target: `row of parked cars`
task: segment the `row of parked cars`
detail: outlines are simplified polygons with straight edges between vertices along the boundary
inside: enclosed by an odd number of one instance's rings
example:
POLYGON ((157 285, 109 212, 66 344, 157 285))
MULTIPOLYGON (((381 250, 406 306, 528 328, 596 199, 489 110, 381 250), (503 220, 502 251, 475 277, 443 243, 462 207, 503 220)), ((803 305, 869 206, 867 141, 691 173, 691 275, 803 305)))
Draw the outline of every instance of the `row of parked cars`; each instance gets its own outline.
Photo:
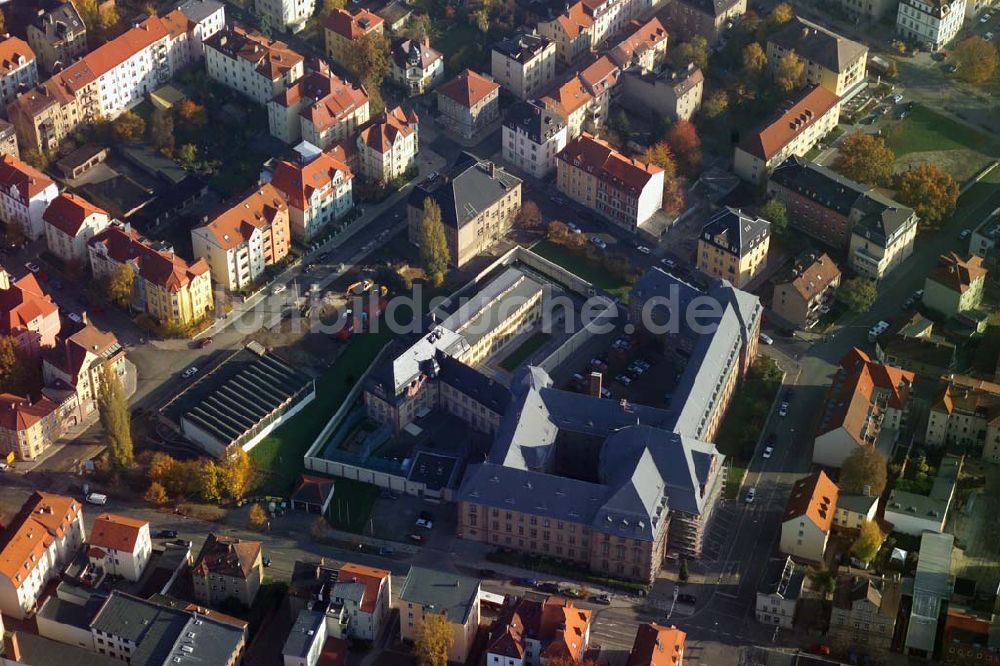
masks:
MULTIPOLYGON (((532 578, 518 578, 513 580, 514 584, 533 589, 546 594, 558 594, 570 598, 581 599, 586 597, 586 588, 563 585, 550 581, 542 581, 532 578)), ((611 601, 611 595, 604 593, 589 596, 589 601, 602 605, 610 605, 611 601)), ((480 570, 480 577, 487 578, 495 577, 495 573, 490 570, 480 570), (484 576, 483 573, 492 573, 492 576, 484 576)))

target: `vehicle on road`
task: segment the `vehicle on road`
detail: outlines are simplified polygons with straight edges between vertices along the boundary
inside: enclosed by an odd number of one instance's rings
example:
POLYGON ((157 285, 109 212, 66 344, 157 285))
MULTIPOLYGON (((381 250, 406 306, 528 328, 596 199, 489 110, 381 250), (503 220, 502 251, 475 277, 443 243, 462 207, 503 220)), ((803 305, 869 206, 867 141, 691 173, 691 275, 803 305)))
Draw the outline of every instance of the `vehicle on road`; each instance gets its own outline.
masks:
POLYGON ((71 321, 75 323, 82 323, 82 317, 77 313, 73 312, 69 312, 66 316, 71 321))
POLYGON ((590 242, 597 247, 601 249, 607 249, 607 243, 599 237, 595 236, 590 238, 590 242))
POLYGON ((628 376, 624 375, 618 375, 615 379, 621 384, 625 386, 629 386, 632 381, 628 376))
POLYGON ((91 504, 98 505, 106 505, 108 498, 105 494, 97 493, 91 493, 86 496, 86 502, 91 504))
POLYGON ((393 556, 395 552, 393 547, 389 547, 384 546, 379 548, 378 554, 383 557, 389 557, 393 556))
POLYGON ((637 251, 641 253, 642 254, 647 255, 651 254, 651 250, 647 246, 641 245, 640 245, 636 247, 637 251))
POLYGON ((412 533, 408 535, 409 539, 417 543, 422 543, 425 541, 425 537, 419 534, 412 533))
POLYGON ((769 459, 772 457, 774 450, 773 446, 765 446, 762 455, 763 459, 769 459))
POLYGON ((330 256, 330 252, 329 251, 325 251, 320 254, 319 254, 317 258, 317 262, 322 262, 326 261, 329 257, 330 256))
POLYGON ((678 594, 677 601, 684 604, 695 605, 697 602, 697 598, 693 595, 685 593, 680 593, 682 594, 678 594))
POLYGON ((419 515, 415 525, 427 529, 432 529, 433 525, 433 515, 426 511, 422 511, 419 515))
POLYGON ((545 582, 539 584, 535 586, 539 591, 551 594, 556 594, 560 593, 560 589, 558 584, 554 582, 545 582))
POLYGON ((160 530, 153 534, 153 538, 162 539, 173 539, 177 538, 178 534, 177 530, 164 529, 166 530, 160 530))
POLYGON ((676 263, 673 259, 669 258, 664 258, 660 260, 661 264, 669 269, 675 269, 676 263))
POLYGON ((830 649, 829 645, 823 644, 814 644, 805 651, 811 654, 822 655, 830 655, 830 649))
POLYGON ((197 366, 191 366, 185 370, 182 374, 182 378, 189 378, 197 374, 198 370, 197 366))
POLYGON ((599 594, 591 597, 590 601, 597 604, 602 605, 611 605, 611 599, 610 595, 606 594, 599 594))
POLYGON ((886 321, 882 320, 873 326, 869 331, 867 336, 869 341, 873 342, 889 328, 890 324, 886 321))
POLYGON ((749 504, 753 503, 756 495, 756 491, 755 487, 750 487, 747 491, 745 495, 745 503, 749 504))
POLYGON ((771 345, 775 342, 771 337, 761 332, 759 335, 760 342, 766 345, 771 345))
POLYGON ((575 599, 580 599, 585 597, 585 589, 583 588, 572 586, 567 586, 569 587, 562 588, 561 592, 564 596, 575 599))
POLYGON ((579 226, 578 226, 574 223, 569 223, 567 226, 570 231, 575 234, 579 234, 583 232, 582 231, 579 226))
POLYGON ((971 235, 972 232, 971 229, 966 228, 961 231, 959 235, 959 239, 962 240, 968 239, 971 235))
POLYGON ((768 434, 765 440, 765 446, 769 446, 771 447, 775 446, 777 442, 777 438, 776 434, 772 432, 772 433, 768 434))
POLYGON ((891 96, 890 100, 891 100, 893 104, 898 104, 902 102, 904 97, 900 94, 895 94, 891 96))
POLYGON ((25 262, 25 266, 32 274, 38 274, 41 270, 40 266, 36 263, 32 261, 25 262))
POLYGON ((512 581, 514 585, 517 585, 530 588, 534 588, 538 587, 539 583, 538 579, 528 578, 517 578, 512 581))
POLYGON ((567 203, 565 199, 557 195, 551 195, 550 200, 554 203, 558 205, 564 205, 567 203))
POLYGON ((11 470, 12 469, 11 465, 5 462, 0 462, 0 472, 6 472, 11 470))
POLYGON ((271 566, 271 560, 270 556, 265 555, 262 560, 262 563, 265 568, 267 568, 271 566))
POLYGON ((282 293, 287 290, 287 285, 282 283, 274 285, 271 290, 272 295, 277 295, 282 293))
POLYGON ((982 16, 981 17, 979 21, 981 24, 985 24, 989 21, 990 17, 991 16, 987 13, 982 16))
POLYGON ((494 570, 486 568, 478 569, 478 574, 480 578, 496 578, 498 573, 494 570))
POLYGON ((788 412, 789 403, 785 401, 781 401, 778 412, 780 417, 786 417, 788 412))
POLYGON ((198 347, 201 348, 205 348, 213 344, 214 340, 211 336, 199 340, 198 347))

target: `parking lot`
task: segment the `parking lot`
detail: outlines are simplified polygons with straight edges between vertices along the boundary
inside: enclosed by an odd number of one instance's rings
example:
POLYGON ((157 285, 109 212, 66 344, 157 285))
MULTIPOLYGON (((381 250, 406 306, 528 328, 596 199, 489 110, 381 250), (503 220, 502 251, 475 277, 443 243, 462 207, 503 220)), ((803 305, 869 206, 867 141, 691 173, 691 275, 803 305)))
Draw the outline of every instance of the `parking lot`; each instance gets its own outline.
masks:
POLYGON ((375 537, 389 540, 402 541, 419 546, 429 546, 445 550, 449 549, 456 532, 457 510, 455 505, 438 503, 407 495, 402 495, 383 492, 376 501, 371 514, 371 527, 375 537))

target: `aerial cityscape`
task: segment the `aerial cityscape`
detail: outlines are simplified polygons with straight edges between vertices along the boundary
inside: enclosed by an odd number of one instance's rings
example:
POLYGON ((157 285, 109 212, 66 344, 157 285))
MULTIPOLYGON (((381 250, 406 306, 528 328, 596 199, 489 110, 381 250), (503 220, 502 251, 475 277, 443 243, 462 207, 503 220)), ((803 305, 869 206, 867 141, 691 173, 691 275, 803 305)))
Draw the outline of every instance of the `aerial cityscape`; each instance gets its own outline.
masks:
POLYGON ((1000 665, 1000 3, 993 0, 5 0, 0 17, 0 666, 645 666, 1000 665))

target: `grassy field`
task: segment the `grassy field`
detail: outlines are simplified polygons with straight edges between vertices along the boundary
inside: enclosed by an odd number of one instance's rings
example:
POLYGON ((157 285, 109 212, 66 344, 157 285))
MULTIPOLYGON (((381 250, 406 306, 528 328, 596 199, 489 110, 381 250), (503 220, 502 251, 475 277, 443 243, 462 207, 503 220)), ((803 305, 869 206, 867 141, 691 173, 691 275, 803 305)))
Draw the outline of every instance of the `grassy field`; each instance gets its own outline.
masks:
POLYGON ((963 149, 974 150, 991 156, 1000 156, 1000 141, 980 131, 959 123, 922 106, 917 106, 904 120, 900 122, 888 133, 887 140, 889 145, 898 157, 914 152, 958 150, 963 149))
POLYGON ((750 459, 764 426, 772 404, 781 385, 781 371, 771 359, 762 356, 758 358, 748 375, 742 388, 735 392, 718 431, 715 443, 720 452, 731 458, 734 467, 742 467, 750 459))
POLYGON ((378 489, 373 485, 348 479, 338 478, 335 482, 335 489, 326 518, 332 527, 361 535, 365 529, 374 504, 378 496, 378 489))
POLYGON ((625 299, 630 289, 630 285, 616 278, 602 266, 590 261, 583 253, 574 252, 565 247, 544 239, 531 248, 533 252, 559 265, 599 288, 607 291, 615 297, 625 299))
POLYGON ((501 367, 506 370, 511 371, 523 364, 526 360, 546 343, 551 337, 548 333, 537 332, 523 343, 500 363, 501 367))

